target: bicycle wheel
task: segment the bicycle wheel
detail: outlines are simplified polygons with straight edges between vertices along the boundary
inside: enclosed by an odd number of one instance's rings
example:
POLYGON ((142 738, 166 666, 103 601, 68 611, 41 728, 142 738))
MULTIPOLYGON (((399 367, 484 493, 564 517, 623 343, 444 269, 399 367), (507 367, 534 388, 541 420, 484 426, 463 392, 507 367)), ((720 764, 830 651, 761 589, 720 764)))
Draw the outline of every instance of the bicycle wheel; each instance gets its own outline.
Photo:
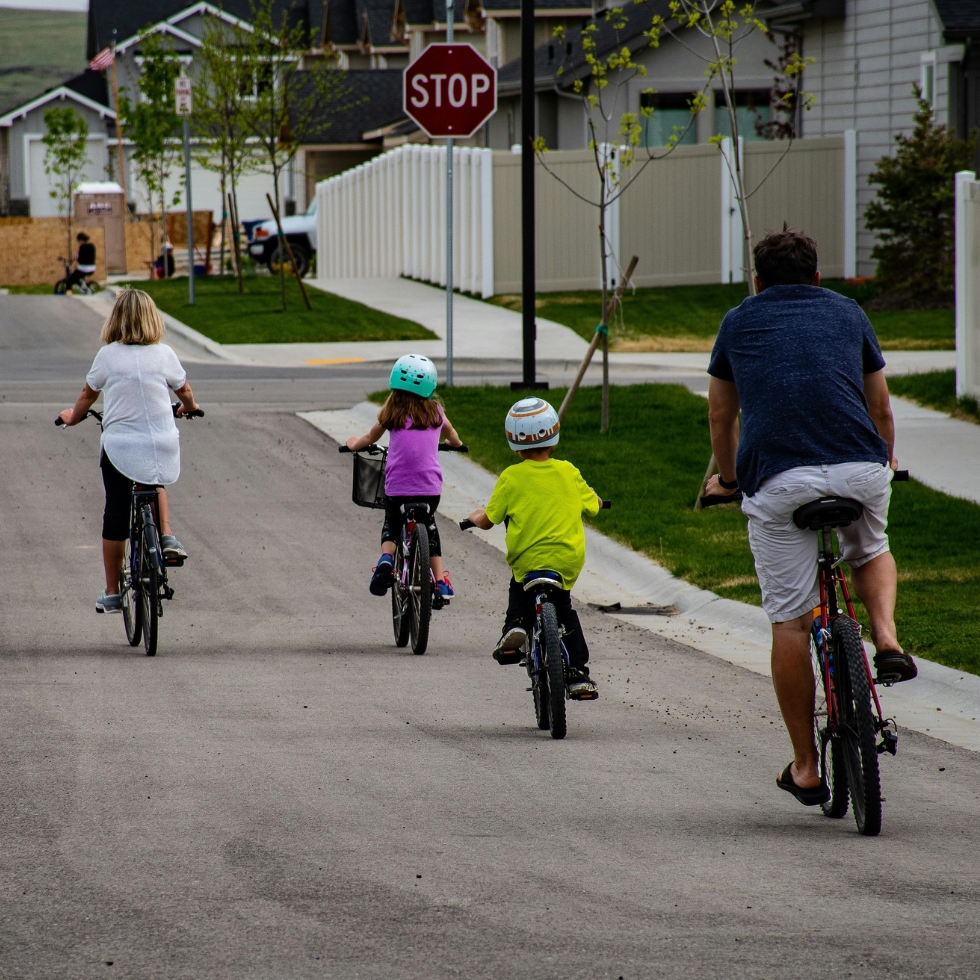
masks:
POLYGON ((837 739, 840 745, 853 810, 858 830, 862 835, 875 836, 880 832, 882 815, 876 732, 863 648, 857 624, 850 617, 842 616, 833 622, 831 628, 839 719, 837 739))
POLYGON ((153 656, 157 653, 159 597, 159 571, 157 562, 160 554, 159 540, 156 527, 152 524, 144 524, 139 559, 139 595, 144 647, 147 656, 153 656))
POLYGON ((825 816, 837 819, 845 815, 848 808, 848 790, 846 772, 843 762, 839 740, 832 736, 829 730, 828 699, 824 685, 825 677, 815 638, 811 633, 811 649, 814 671, 817 678, 814 718, 814 733, 819 756, 819 764, 821 775, 831 792, 830 800, 820 805, 825 816))
POLYGON ((135 587, 133 579, 133 561, 131 541, 127 540, 125 547, 124 562, 122 576, 122 591, 121 600, 127 639, 131 646, 137 646, 142 638, 142 619, 139 595, 138 579, 135 587))
POLYGON ((548 703, 550 730, 553 739, 562 739, 567 732, 565 702, 565 682, 564 663, 561 651, 560 635, 556 611, 552 603, 542 603, 542 628, 545 657, 545 667, 549 693, 548 703))
POLYGON ((411 617, 408 607, 408 599, 402 583, 402 572, 404 564, 404 558, 400 546, 395 556, 394 579, 391 590, 392 620, 396 647, 403 648, 408 644, 411 617))
POLYGON ((412 650, 415 655, 424 655, 427 646, 432 606, 432 581, 430 565, 428 530, 421 524, 416 524, 413 534, 409 562, 410 567, 409 584, 409 602, 411 614, 410 631, 412 650))
POLYGON ((537 728, 544 730, 549 729, 550 725, 549 704, 550 697, 547 678, 546 668, 539 669, 535 674, 534 662, 536 656, 540 665, 541 661, 540 649, 532 649, 527 658, 527 668, 531 681, 531 685, 537 728))

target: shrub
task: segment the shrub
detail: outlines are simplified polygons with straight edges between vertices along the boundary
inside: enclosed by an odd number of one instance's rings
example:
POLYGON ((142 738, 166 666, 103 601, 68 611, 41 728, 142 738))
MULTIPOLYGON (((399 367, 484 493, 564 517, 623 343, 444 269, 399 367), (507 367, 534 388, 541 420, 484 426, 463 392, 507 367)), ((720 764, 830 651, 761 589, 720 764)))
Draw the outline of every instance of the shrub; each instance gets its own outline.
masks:
POLYGON ((973 131, 967 140, 958 139, 952 129, 934 123, 932 107, 923 99, 919 86, 914 86, 917 105, 912 136, 896 135, 897 154, 881 158, 868 181, 878 187, 877 197, 866 209, 866 226, 877 233, 878 243, 870 254, 878 261, 877 275, 882 295, 874 305, 937 306, 952 303, 954 282, 954 173, 972 166, 977 146, 977 133, 973 131))

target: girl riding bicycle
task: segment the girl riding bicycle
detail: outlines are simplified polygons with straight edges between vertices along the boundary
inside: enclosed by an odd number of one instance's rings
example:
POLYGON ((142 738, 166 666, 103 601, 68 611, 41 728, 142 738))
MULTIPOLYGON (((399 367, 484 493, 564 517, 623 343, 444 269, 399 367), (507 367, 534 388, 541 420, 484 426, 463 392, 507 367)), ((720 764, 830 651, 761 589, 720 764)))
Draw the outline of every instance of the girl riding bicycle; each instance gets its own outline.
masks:
POLYGON ((387 430, 390 434, 385 476, 385 518, 382 530, 382 553, 373 573, 369 588, 373 595, 384 596, 393 583, 394 557, 404 518, 400 507, 409 502, 426 502, 430 509, 430 561, 437 596, 447 600, 455 595, 448 573, 443 569, 439 536, 434 517, 442 492, 442 473, 438 458, 438 445, 443 438, 454 447, 463 445, 435 394, 437 371, 430 359, 421 355, 409 354, 398 359, 393 367, 389 381, 391 393, 379 412, 377 424, 364 436, 347 439, 347 448, 356 452, 378 441, 387 430))
POLYGON ((151 297, 141 290, 127 289, 121 291, 100 336, 104 345, 97 354, 75 406, 60 413, 60 418, 69 426, 80 423, 102 392, 105 398, 100 462, 105 490, 105 507, 103 523, 103 554, 106 584, 95 605, 98 613, 121 613, 120 581, 126 541, 129 535, 131 495, 134 483, 157 488, 157 506, 163 556, 186 560, 186 552, 171 531, 167 496, 164 486, 176 482, 180 471, 179 438, 170 399, 171 389, 181 401, 176 414, 199 410, 185 372, 172 348, 160 342, 164 331, 164 322, 151 297))

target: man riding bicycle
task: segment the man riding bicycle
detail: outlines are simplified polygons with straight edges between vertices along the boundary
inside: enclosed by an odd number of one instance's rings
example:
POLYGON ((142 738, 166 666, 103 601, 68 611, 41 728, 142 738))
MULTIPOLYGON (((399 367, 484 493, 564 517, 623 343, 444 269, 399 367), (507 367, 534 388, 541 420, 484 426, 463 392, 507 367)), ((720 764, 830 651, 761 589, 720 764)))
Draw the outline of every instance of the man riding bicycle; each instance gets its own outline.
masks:
POLYGON ((96 248, 85 232, 79 232, 76 239, 79 244, 75 270, 70 273, 65 282, 66 291, 84 283, 87 278, 95 274, 97 268, 96 263, 96 248))
POLYGON ((816 532, 796 527, 792 513, 803 504, 827 495, 855 498, 865 507, 861 519, 837 531, 844 558, 850 567, 854 589, 869 614, 879 683, 914 679, 917 668, 898 643, 894 618, 898 574, 885 533, 894 459, 894 426, 881 351, 871 323, 855 301, 820 287, 816 243, 801 232, 770 233, 754 247, 758 293, 727 314, 721 325, 709 366, 709 420, 712 446, 720 473, 707 483, 708 495, 731 495, 740 490, 764 608, 772 625, 772 677, 777 699, 794 748, 794 758, 776 782, 807 806, 824 802, 830 794, 819 774, 813 723, 815 687, 809 648, 813 610, 819 603, 816 532))

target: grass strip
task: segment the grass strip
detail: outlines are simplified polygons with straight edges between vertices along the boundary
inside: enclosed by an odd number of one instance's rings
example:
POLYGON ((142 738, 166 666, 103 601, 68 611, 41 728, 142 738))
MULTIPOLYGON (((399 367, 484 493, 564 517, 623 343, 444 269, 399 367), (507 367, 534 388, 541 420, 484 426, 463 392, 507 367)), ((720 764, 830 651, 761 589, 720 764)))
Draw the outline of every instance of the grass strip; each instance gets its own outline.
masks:
POLYGON ((186 276, 165 280, 133 281, 132 285, 149 293, 162 310, 214 340, 224 344, 375 341, 437 339, 435 334, 419 324, 371 308, 363 304, 308 287, 313 310, 307 311, 295 280, 287 280, 287 313, 281 312, 279 280, 269 275, 245 278, 245 293, 239 295, 235 277, 202 277, 195 281, 196 305, 188 304, 188 285, 186 276))
POLYGON ((892 393, 958 418, 980 424, 980 407, 976 398, 968 397, 957 398, 955 370, 948 370, 901 376, 895 376, 888 379, 889 388, 892 393))
MULTIPOLYGON (((627 292, 623 299, 623 324, 612 330, 612 349, 618 351, 710 351, 723 316, 748 296, 746 284, 705 284, 705 285, 643 288, 627 292)), ((950 349, 954 348, 955 316, 954 310, 925 310, 921 311, 882 311, 868 313, 882 346, 885 350, 950 349)), ((542 317, 568 326, 589 341, 598 322, 601 303, 599 290, 539 294, 536 303, 537 313, 542 317)), ((827 280, 824 286, 862 302, 872 297, 873 291, 870 286, 827 280)), ((516 311, 522 309, 520 296, 500 295, 491 301, 516 311)))
MULTIPOLYGON (((705 400, 676 385, 614 386, 610 392, 611 433, 599 435, 600 389, 582 388, 564 425, 557 455, 572 461, 601 496, 613 498, 613 508, 590 521, 596 528, 656 561, 675 575, 724 596, 758 605, 761 599, 746 536, 746 520, 739 510, 728 507, 694 513, 693 503, 710 451, 705 400)), ((980 580, 980 507, 913 482, 895 485, 890 514, 890 540, 900 572, 897 618, 899 633, 908 650, 953 667, 980 674, 980 622, 976 615, 976 598, 980 580)), ((507 387, 459 388, 440 390, 447 412, 476 461, 495 474, 518 459, 503 439, 503 420, 515 396, 507 387)), ((564 390, 549 391, 549 401, 560 403, 564 390)), ((383 400, 388 392, 380 392, 372 400, 383 400)))

